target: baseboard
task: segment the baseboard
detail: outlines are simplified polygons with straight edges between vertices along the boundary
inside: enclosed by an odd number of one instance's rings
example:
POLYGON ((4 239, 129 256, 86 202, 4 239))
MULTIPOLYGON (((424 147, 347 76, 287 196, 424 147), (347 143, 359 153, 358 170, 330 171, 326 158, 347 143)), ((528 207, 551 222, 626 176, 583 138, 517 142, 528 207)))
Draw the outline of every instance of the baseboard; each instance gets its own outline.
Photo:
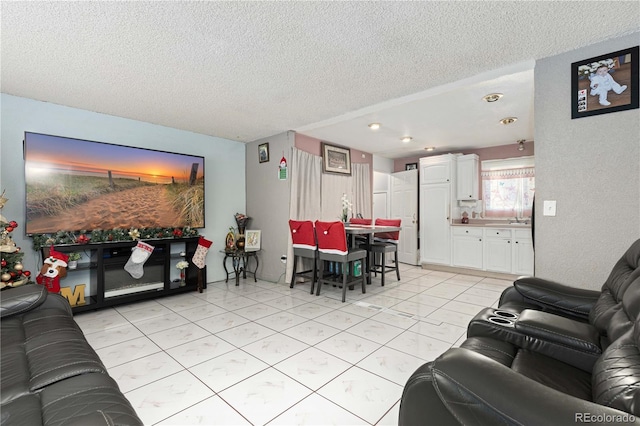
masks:
POLYGON ((515 281, 520 275, 516 275, 496 272, 479 270, 475 269, 467 268, 456 267, 445 265, 425 263, 420 265, 424 269, 462 274, 468 275, 488 277, 492 278, 515 281))

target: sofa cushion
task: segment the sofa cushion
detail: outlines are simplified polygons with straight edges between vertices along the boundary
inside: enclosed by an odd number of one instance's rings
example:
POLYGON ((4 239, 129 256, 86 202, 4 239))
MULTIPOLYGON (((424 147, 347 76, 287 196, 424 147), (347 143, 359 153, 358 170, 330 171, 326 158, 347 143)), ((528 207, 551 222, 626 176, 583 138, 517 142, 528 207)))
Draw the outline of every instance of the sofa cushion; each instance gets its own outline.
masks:
POLYGON ((40 398, 34 394, 24 394, 5 404, 4 401, 0 411, 0 424, 5 425, 24 425, 35 426, 42 425, 43 423, 41 412, 40 398))
POLYGON ((484 337, 472 337, 465 340, 460 346, 461 347, 483 355, 505 366, 510 367, 514 361, 517 350, 516 346, 506 342, 482 336, 484 337))
POLYGON ((40 305, 47 299, 47 290, 45 286, 35 285, 27 285, 3 291, 1 300, 0 301, 0 317, 3 318, 13 315, 22 313, 31 310, 40 305))
POLYGON ((93 349, 88 343, 80 329, 71 317, 54 309, 44 309, 24 314, 23 323, 25 338, 25 351, 30 368, 30 390, 35 391, 52 383, 77 375, 94 372, 108 374, 106 369, 93 349))
POLYGON ((115 381, 109 376, 102 374, 84 374, 73 377, 46 387, 40 392, 42 408, 42 417, 45 424, 54 426, 66 424, 69 420, 84 416, 94 417, 97 411, 107 412, 114 425, 136 425, 141 424, 139 419, 134 414, 128 401, 120 391, 115 381))
POLYGON ((515 371, 537 382, 566 394, 571 395, 584 400, 591 400, 591 374, 580 369, 565 363, 529 350, 519 350, 511 367, 515 371))
POLYGON ((635 329, 629 331, 609 346, 603 355, 596 363, 594 367, 592 382, 592 397, 594 402, 622 410, 640 416, 640 354, 639 350, 640 340, 640 319, 635 322, 635 329))

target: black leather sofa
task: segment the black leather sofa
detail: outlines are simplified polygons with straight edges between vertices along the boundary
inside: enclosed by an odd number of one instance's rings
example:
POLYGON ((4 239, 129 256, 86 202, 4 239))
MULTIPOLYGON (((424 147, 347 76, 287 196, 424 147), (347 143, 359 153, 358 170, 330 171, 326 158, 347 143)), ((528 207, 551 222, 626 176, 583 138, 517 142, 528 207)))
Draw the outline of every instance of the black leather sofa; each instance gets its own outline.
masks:
POLYGON ((520 425, 579 424, 640 424, 640 269, 637 262, 640 257, 640 242, 636 242, 618 262, 600 292, 576 290, 553 283, 545 296, 543 281, 531 278, 521 280, 505 292, 497 309, 485 308, 469 324, 466 340, 459 347, 448 350, 434 361, 421 366, 408 380, 401 399, 399 425, 516 424, 520 425))
POLYGON ((0 373, 0 425, 143 425, 134 410, 117 386, 73 319, 68 302, 59 295, 49 294, 43 285, 27 285, 0 292, 0 348, 1 352, 0 373))

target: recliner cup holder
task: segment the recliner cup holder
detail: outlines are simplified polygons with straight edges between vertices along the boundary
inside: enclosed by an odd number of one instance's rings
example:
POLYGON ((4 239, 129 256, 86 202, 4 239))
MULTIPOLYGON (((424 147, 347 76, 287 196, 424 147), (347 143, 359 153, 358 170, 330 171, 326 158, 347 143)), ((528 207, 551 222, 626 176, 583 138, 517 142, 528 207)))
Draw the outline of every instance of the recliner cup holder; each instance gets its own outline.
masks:
POLYGON ((513 313, 511 312, 499 310, 494 310, 493 315, 511 320, 515 320, 518 318, 518 314, 513 313))
POLYGON ((508 327, 513 327, 515 322, 511 320, 506 318, 494 316, 487 318, 488 321, 494 324, 495 324, 508 327))

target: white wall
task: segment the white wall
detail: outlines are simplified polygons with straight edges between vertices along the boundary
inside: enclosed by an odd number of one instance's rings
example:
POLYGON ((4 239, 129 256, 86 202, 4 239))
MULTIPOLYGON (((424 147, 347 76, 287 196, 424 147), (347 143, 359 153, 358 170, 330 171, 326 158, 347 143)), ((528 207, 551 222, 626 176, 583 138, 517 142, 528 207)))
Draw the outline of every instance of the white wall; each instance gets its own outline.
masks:
POLYGON ((373 155, 373 171, 375 171, 389 174, 394 172, 394 160, 381 157, 373 155))
MULTIPOLYGON (((233 217, 236 211, 245 211, 245 145, 237 142, 156 125, 38 101, 2 94, 0 98, 0 118, 2 123, 0 145, 0 193, 4 188, 9 201, 1 213, 9 220, 14 220, 23 225, 25 219, 25 193, 23 150, 24 131, 28 131, 67 137, 205 156, 205 189, 206 193, 205 220, 206 228, 199 231, 214 243, 207 257, 207 282, 224 279, 222 256, 218 251, 224 247, 224 239, 229 227, 235 224, 233 217)), ((30 238, 24 236, 24 225, 13 232, 13 238, 25 254, 25 266, 32 271, 38 270, 40 266, 30 238)))
POLYGON ((538 61, 535 68, 536 214, 535 268, 537 276, 553 279, 575 286, 599 290, 614 265, 633 241, 640 238, 640 116, 638 109, 575 119, 571 120, 571 63, 591 58, 638 45, 640 32, 632 35, 611 40, 538 61), (557 213, 556 217, 542 216, 543 200, 557 200, 557 213))

